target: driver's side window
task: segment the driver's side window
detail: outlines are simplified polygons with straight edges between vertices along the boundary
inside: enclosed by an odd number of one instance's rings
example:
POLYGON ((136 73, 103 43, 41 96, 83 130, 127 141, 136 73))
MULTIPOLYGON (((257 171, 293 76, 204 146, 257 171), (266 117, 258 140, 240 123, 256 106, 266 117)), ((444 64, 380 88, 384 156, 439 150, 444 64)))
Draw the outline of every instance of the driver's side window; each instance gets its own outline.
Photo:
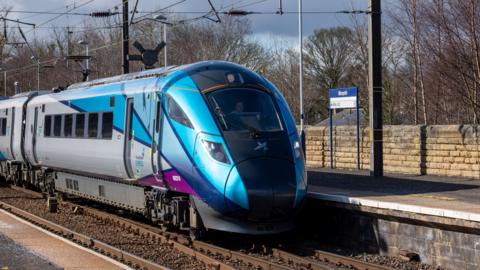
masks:
POLYGON ((168 95, 166 98, 168 114, 171 119, 180 124, 193 129, 191 122, 185 113, 179 105, 172 97, 168 95))

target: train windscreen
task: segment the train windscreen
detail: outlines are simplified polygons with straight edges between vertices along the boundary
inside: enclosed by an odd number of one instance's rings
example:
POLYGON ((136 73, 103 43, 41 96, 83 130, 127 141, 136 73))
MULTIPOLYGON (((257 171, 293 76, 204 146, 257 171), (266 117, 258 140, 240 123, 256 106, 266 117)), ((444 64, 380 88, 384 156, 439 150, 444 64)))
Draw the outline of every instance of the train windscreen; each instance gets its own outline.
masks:
POLYGON ((224 131, 244 131, 267 132, 275 132, 283 130, 281 122, 275 106, 271 97, 265 92, 253 89, 227 89, 213 92, 207 94, 207 98, 214 112, 214 114, 224 131))

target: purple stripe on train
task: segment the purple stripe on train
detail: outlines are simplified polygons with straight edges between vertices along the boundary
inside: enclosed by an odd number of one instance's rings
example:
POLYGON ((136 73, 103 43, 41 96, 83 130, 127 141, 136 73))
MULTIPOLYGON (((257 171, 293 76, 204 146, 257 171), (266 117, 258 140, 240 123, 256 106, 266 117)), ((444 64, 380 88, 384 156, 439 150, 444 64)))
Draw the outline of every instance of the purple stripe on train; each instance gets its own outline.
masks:
POLYGON ((151 175, 146 177, 139 180, 139 184, 143 186, 148 186, 167 187, 171 190, 184 193, 190 194, 198 197, 197 193, 193 190, 183 177, 180 176, 176 170, 171 169, 163 172, 163 180, 160 175, 151 175))
POLYGON ((168 170, 163 172, 164 181, 165 181, 168 186, 170 190, 174 190, 175 191, 190 194, 199 197, 198 195, 190 186, 185 180, 176 170, 172 169, 173 170, 168 170))
POLYGON ((143 186, 153 186, 162 187, 166 187, 165 181, 162 179, 160 175, 156 174, 154 175, 150 175, 138 180, 138 183, 143 186))

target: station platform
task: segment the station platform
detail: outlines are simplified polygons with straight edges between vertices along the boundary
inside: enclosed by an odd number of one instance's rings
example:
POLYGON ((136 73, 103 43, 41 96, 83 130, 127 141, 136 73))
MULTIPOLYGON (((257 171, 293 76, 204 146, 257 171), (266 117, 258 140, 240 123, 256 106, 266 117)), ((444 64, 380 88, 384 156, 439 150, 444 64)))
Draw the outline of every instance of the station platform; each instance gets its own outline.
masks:
POLYGON ((370 177, 368 171, 346 171, 327 169, 311 169, 308 173, 309 180, 308 196, 314 199, 354 205, 407 212, 476 222, 480 222, 480 180, 474 180, 435 176, 420 176, 393 174, 387 174, 383 177, 377 178, 370 177))
POLYGON ((394 174, 387 174, 383 177, 371 178, 368 171, 347 171, 324 169, 312 169, 307 172, 309 177, 308 196, 305 210, 309 228, 318 234, 317 238, 327 242, 332 242, 364 252, 392 256, 401 256, 401 254, 415 254, 421 262, 447 269, 480 269, 480 180, 434 176, 418 176, 394 174), (312 212, 319 216, 318 221, 311 218, 312 212))
POLYGON ((0 210, 0 269, 70 269, 74 270, 89 269, 131 269, 124 265, 109 258, 73 243, 47 231, 33 225, 3 210, 0 210))

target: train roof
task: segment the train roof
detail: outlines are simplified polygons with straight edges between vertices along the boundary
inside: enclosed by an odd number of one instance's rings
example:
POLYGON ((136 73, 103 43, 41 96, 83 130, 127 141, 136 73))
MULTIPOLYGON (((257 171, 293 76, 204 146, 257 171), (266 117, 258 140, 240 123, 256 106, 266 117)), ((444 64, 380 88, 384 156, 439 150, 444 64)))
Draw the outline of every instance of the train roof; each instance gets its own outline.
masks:
POLYGON ((51 93, 51 91, 45 90, 34 90, 36 91, 23 92, 15 95, 10 98, 14 98, 31 97, 35 96, 49 94, 51 93))
POLYGON ((100 85, 113 83, 144 78, 153 77, 162 77, 175 70, 176 70, 177 66, 167 66, 169 67, 161 68, 151 69, 139 72, 132 73, 119 75, 85 82, 76 83, 69 86, 67 90, 90 87, 100 85))
MULTIPOLYGON (((226 61, 211 60, 209 61, 204 61, 178 66, 171 66, 163 68, 152 69, 143 71, 104 78, 86 82, 74 83, 65 90, 71 90, 96 86, 133 80, 154 77, 164 77, 178 70, 182 70, 188 73, 192 73, 194 81, 199 85, 201 89, 205 89, 208 86, 214 85, 219 83, 219 81, 224 81, 224 74, 220 75, 220 79, 217 74, 209 74, 208 79, 204 76, 195 76, 197 72, 203 73, 204 72, 209 72, 210 67, 214 66, 218 68, 220 67, 226 70, 249 70, 240 65, 226 61)), ((254 73, 250 71, 250 75, 254 73)))
POLYGON ((34 91, 24 92, 17 94, 13 96, 0 96, 0 101, 7 101, 5 100, 11 101, 15 101, 19 99, 23 99, 22 100, 37 96, 44 95, 52 93, 51 91, 43 90, 36 90, 34 91))

